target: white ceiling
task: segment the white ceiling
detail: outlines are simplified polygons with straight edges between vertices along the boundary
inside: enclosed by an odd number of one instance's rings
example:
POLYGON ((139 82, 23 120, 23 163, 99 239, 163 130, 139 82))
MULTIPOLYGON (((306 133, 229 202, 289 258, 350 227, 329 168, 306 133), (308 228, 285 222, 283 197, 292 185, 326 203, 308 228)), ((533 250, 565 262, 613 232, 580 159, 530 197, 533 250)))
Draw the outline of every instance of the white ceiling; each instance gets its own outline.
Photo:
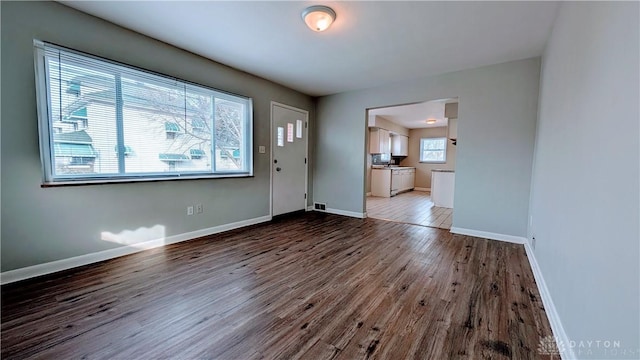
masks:
POLYGON ((366 1, 133 1, 61 1, 66 5, 216 61, 265 78, 311 95, 318 96, 380 85, 412 78, 471 68, 541 55, 552 26, 557 7, 557 2, 424 2, 416 1, 388 2, 366 1), (301 13, 308 5, 328 5, 336 11, 337 19, 329 30, 319 33, 309 30, 301 18, 301 13))
POLYGON ((413 104, 371 109, 367 112, 369 116, 378 116, 409 129, 433 127, 440 127, 448 125, 448 120, 445 116, 445 103, 457 102, 457 99, 443 99, 413 104), (434 124, 427 124, 425 121, 431 119, 437 120, 434 124))

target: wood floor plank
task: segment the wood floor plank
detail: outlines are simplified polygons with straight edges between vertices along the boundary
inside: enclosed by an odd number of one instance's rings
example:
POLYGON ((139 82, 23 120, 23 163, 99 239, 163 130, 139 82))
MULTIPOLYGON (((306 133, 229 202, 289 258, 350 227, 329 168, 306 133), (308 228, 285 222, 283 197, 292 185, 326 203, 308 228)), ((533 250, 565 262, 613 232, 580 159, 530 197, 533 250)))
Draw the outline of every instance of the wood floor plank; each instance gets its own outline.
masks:
MULTIPOLYGON (((552 335, 523 246, 458 235, 439 229, 371 219, 356 219, 320 213, 308 213, 147 251, 30 280, 2 286, 1 358, 5 359, 355 359, 404 359, 453 358, 534 359, 540 338, 552 335)), ((430 216, 447 220, 449 215, 436 208, 430 216)))
POLYGON ((450 229, 452 222, 452 217, 453 209, 449 208, 435 207, 434 203, 432 202, 430 192, 414 191, 409 191, 390 198, 367 196, 366 203, 367 215, 372 218, 426 226, 446 229, 450 229))

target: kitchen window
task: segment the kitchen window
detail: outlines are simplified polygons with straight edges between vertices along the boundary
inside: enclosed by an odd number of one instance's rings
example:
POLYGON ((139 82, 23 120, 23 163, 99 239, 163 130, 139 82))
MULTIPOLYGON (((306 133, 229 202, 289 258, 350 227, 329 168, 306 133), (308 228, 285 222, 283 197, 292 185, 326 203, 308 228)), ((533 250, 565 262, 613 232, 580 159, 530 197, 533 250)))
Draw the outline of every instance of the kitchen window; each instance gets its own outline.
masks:
POLYGON ((128 66, 47 43, 34 41, 36 53, 36 72, 40 141, 45 184, 107 182, 212 177, 236 177, 253 175, 252 145, 252 103, 251 99, 128 66))
POLYGON ((420 143, 420 162, 427 163, 446 163, 446 146, 447 140, 444 136, 440 138, 421 138, 420 143))

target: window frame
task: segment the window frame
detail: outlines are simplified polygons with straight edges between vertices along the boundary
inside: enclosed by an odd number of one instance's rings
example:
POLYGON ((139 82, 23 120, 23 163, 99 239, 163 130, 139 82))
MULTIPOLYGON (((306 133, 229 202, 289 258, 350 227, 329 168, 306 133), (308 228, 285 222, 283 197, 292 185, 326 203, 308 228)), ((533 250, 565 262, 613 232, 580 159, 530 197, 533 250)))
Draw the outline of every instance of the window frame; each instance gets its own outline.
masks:
MULTIPOLYGON (((34 39, 34 59, 40 155, 42 170, 42 186, 73 185, 131 182, 160 181, 169 181, 173 180, 253 177, 254 166, 253 145, 253 98, 221 90, 208 86, 188 81, 164 74, 126 64, 40 40, 34 39), (211 94, 213 113, 211 135, 211 163, 208 170, 184 170, 176 172, 153 172, 131 173, 122 172, 123 164, 119 165, 118 173, 106 174, 55 174, 56 161, 54 151, 55 121, 50 99, 49 69, 45 47, 55 49, 105 63, 112 67, 116 74, 118 67, 147 74, 183 84, 211 94), (242 119, 243 133, 240 139, 240 149, 245 152, 246 168, 241 170, 216 170, 215 133, 216 123, 215 106, 216 99, 243 104, 242 119)), ((117 123, 123 119, 116 119, 117 127, 122 125, 117 123)), ((125 104, 118 104, 113 107, 121 106, 123 108, 125 104)))
POLYGON ((445 137, 424 137, 420 138, 419 149, 419 155, 420 157, 419 162, 429 164, 445 164, 447 161, 447 143, 448 139, 445 137), (442 149, 438 149, 426 150, 429 151, 443 151, 443 161, 436 161, 424 160, 423 158, 425 150, 424 147, 425 142, 430 140, 443 140, 444 146, 442 149))

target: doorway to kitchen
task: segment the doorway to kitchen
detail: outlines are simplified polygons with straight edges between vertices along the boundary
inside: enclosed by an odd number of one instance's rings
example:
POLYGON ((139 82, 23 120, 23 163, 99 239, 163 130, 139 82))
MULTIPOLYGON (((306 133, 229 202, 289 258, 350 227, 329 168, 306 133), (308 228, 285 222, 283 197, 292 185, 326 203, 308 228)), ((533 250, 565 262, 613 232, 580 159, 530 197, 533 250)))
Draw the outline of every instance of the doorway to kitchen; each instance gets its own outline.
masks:
POLYGON ((446 229, 450 229, 453 221, 453 192, 455 180, 455 164, 457 137, 457 122, 458 98, 448 98, 419 103, 370 109, 367 110, 368 127, 367 136, 366 206, 367 216, 372 218, 446 229))

